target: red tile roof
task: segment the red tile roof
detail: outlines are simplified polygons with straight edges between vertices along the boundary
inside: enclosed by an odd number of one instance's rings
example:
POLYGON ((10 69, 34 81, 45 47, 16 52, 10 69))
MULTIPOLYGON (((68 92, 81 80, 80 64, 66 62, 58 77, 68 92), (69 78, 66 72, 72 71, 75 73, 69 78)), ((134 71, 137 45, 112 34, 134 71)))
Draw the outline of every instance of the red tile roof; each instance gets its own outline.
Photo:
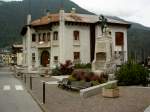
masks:
MULTIPOLYGON (((82 14, 74 13, 75 14, 71 13, 64 13, 65 22, 66 21, 70 22, 74 22, 89 23, 95 23, 99 21, 99 16, 95 15, 82 14)), ((55 22, 59 22, 60 18, 60 17, 59 13, 55 14, 50 14, 47 16, 45 16, 39 19, 32 21, 31 25, 34 26, 44 25, 55 22)), ((114 20, 116 19, 107 18, 109 23, 122 24, 128 25, 129 23, 124 21, 114 20)))

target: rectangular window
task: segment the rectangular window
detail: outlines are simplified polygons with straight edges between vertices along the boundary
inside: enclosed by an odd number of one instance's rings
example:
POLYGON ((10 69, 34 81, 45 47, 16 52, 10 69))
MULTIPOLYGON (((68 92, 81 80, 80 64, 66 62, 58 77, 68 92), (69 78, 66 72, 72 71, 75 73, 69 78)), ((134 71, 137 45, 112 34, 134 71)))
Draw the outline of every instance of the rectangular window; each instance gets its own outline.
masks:
POLYGON ((32 42, 36 42, 36 35, 34 34, 32 34, 32 42))
POLYGON ((35 62, 35 53, 32 53, 32 62, 35 62))
POLYGON ((46 33, 43 33, 43 37, 42 41, 46 41, 46 33))
POLYGON ((58 32, 56 30, 53 34, 53 40, 58 40, 58 32))
POLYGON ((40 33, 38 34, 39 42, 43 39, 41 39, 41 34, 40 33))
POLYGON ((73 33, 74 37, 74 40, 79 40, 79 31, 74 31, 74 35, 73 33))
POLYGON ((80 52, 74 52, 74 60, 80 60, 80 52))
POLYGON ((51 32, 47 33, 47 41, 50 41, 51 39, 51 33, 49 33, 51 32))
POLYGON ((54 56, 54 61, 58 61, 58 56, 54 56))
POLYGON ((122 32, 116 32, 115 35, 115 41, 116 45, 122 46, 124 43, 124 33, 122 32))

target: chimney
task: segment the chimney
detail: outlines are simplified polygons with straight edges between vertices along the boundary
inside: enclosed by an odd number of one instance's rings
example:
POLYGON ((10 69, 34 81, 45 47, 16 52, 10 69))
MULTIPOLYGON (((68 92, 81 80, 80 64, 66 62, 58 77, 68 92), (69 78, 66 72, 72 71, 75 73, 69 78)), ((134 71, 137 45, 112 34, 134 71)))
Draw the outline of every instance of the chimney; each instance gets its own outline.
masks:
POLYGON ((28 14, 27 17, 27 24, 28 26, 31 22, 31 14, 28 14))
POLYGON ((76 8, 72 8, 71 13, 74 14, 76 13, 76 8))
POLYGON ((60 16, 60 21, 64 21, 64 15, 65 17, 64 13, 65 14, 64 10, 60 10, 59 12, 60 16))
POLYGON ((50 15, 50 11, 48 10, 46 10, 46 16, 49 16, 50 15))

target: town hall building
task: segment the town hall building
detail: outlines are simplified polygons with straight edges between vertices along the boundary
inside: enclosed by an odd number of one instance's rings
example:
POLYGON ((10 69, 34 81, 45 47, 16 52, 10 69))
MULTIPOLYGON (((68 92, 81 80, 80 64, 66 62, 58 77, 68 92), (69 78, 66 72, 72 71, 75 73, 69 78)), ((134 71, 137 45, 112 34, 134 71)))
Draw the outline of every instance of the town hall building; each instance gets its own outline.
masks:
MULTIPOLYGON (((48 67, 52 68, 60 63, 64 63, 66 60, 70 60, 74 63, 91 63, 94 59, 96 38, 100 37, 102 35, 101 28, 101 22, 98 15, 94 15, 82 14, 76 13, 75 9, 74 9, 69 13, 65 13, 64 10, 60 10, 59 13, 54 14, 48 13, 47 15, 36 20, 31 21, 31 17, 29 14, 28 18, 28 22, 27 25, 22 28, 23 42, 23 65, 31 68, 34 67, 39 67, 41 66, 48 67)), ((107 22, 109 31, 108 34, 111 36, 112 40, 112 47, 111 54, 114 55, 123 55, 123 59, 122 60, 123 62, 127 61, 127 30, 130 25, 126 22, 125 21, 117 20, 107 17, 108 23, 107 22)))

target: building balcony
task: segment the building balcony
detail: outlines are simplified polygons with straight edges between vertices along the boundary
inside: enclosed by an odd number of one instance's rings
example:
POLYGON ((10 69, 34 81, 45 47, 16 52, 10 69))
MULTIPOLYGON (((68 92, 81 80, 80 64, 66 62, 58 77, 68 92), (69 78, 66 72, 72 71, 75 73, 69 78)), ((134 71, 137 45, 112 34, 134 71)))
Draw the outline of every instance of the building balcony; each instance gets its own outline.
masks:
POLYGON ((32 47, 43 48, 47 48, 51 47, 51 42, 50 41, 48 42, 40 41, 42 42, 36 42, 32 43, 32 47))
POLYGON ((50 48, 51 46, 51 42, 45 42, 41 43, 43 42, 40 43, 39 41, 38 48, 50 48))

